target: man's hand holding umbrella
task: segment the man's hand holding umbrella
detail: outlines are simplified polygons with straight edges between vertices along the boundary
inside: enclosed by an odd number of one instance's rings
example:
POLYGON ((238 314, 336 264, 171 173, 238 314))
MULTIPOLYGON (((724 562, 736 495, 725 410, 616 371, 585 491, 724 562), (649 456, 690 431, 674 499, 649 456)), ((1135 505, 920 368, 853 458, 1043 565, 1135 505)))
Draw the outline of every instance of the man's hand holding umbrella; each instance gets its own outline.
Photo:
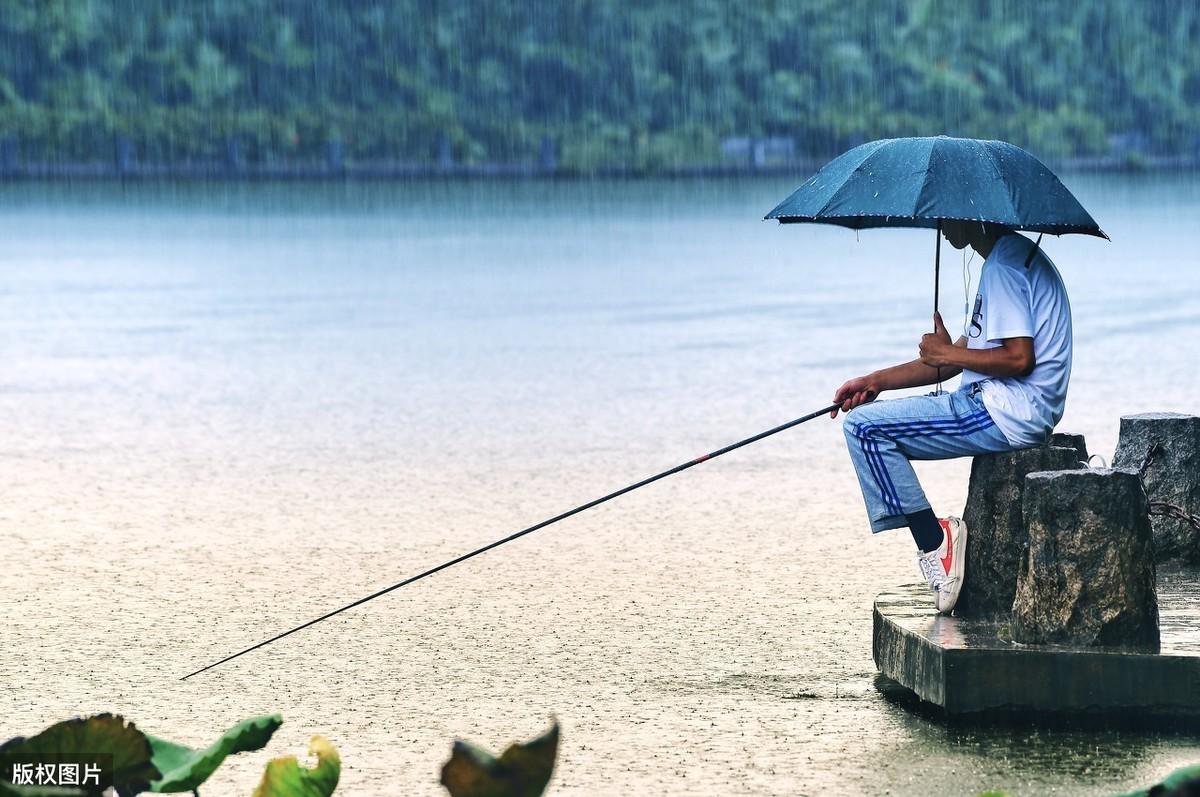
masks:
MULTIPOLYGON (((934 331, 923 335, 918 347, 919 359, 923 364, 939 369, 954 365, 945 358, 950 352, 949 350, 956 347, 944 325, 940 312, 935 312, 933 316, 934 326, 934 331)), ((965 347, 965 337, 961 341, 961 345, 965 347)))
POLYGON ((848 412, 856 407, 875 400, 882 391, 929 384, 929 368, 945 371, 943 378, 950 378, 958 374, 961 369, 955 369, 946 358, 949 349, 966 348, 965 336, 956 343, 952 342, 939 313, 934 314, 935 331, 924 335, 919 344, 919 358, 913 361, 849 380, 836 390, 833 402, 841 406, 833 411, 829 417, 836 418, 839 411, 848 412))

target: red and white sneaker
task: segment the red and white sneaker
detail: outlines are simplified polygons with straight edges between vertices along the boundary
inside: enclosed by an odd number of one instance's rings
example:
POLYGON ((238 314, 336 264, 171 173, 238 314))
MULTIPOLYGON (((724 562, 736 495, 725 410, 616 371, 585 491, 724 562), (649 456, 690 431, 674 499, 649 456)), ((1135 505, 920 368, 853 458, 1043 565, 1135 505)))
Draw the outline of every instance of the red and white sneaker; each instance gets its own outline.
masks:
POLYGON ((943 540, 939 548, 929 552, 918 552, 917 563, 922 576, 935 593, 936 606, 939 613, 950 614, 957 600, 963 582, 965 567, 965 548, 967 529, 961 519, 954 517, 939 519, 943 532, 943 540))

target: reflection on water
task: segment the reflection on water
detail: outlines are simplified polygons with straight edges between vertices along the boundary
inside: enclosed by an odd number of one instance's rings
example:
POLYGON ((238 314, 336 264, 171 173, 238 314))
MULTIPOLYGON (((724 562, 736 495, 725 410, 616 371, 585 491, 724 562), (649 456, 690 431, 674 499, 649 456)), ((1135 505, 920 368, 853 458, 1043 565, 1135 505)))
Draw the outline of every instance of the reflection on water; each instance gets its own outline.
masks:
MULTIPOLYGON (((554 793, 927 793, 929 782, 1037 793, 1103 794, 1145 782, 1200 756, 1195 739, 1145 733, 951 729, 911 715, 879 695, 870 656, 870 605, 874 593, 913 577, 910 540, 869 534, 837 423, 817 420, 533 535, 182 684, 179 675, 442 560, 619 486, 821 406, 848 375, 910 357, 930 321, 932 232, 774 226, 759 217, 800 180, 746 182, 514 183, 4 186, 0 331, 6 574, 0 635, 0 711, 7 734, 27 733, 70 714, 115 708, 152 732, 200 745, 239 717, 280 710, 287 718, 270 752, 297 752, 319 731, 342 749, 346 793, 440 793, 435 774, 455 734, 495 747, 561 718, 565 741, 554 793)), ((1079 177, 1067 181, 1114 240, 1046 238, 1071 293, 1078 347, 1064 429, 1087 435, 1090 449, 1110 457, 1120 414, 1153 410, 1196 411, 1195 354, 1187 343, 1200 315, 1200 287, 1188 236, 1200 205, 1195 178, 1079 177)), ((935 508, 957 512, 966 494, 966 462, 921 467, 935 508)), ((213 793, 248 793, 263 764, 253 756, 219 771, 213 793)), ((942 303, 948 322, 961 305, 960 258, 944 247, 942 303)))

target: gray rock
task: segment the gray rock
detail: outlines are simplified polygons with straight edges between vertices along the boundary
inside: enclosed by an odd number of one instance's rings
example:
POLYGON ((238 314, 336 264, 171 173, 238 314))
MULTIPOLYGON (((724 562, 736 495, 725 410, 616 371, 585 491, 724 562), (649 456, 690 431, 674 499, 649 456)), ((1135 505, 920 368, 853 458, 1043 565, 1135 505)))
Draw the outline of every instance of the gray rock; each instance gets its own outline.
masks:
POLYGON ((1022 502, 1026 475, 1032 472, 1081 468, 1088 455, 1081 435, 1054 435, 1049 446, 976 456, 973 462, 964 519, 968 529, 965 580, 955 610, 957 615, 984 618, 1009 617, 1014 599, 1018 572, 1025 553, 1027 537, 1022 516, 1022 502), (1052 445, 1059 440, 1071 443, 1071 447, 1059 447, 1052 445))
POLYGON ((1089 458, 1089 454, 1087 448, 1084 436, 1082 435, 1070 433, 1053 433, 1048 444, 1050 447, 1067 448, 1072 448, 1077 451, 1079 459, 1082 463, 1086 463, 1089 458))
MULTIPOLYGON (((1159 447, 1144 473, 1144 485, 1149 501, 1170 503, 1193 515, 1200 514, 1200 416, 1171 413, 1148 413, 1121 417, 1118 443, 1113 462, 1114 467, 1137 471, 1142 465, 1151 446, 1156 443, 1159 447)), ((1190 563, 1200 563, 1200 531, 1183 519, 1155 514, 1150 519, 1158 562, 1179 557, 1190 563)))
POLYGON ((1013 610, 1013 638, 1017 642, 1158 650, 1159 643, 1158 610, 1155 588, 1155 567, 1146 498, 1136 473, 1108 468, 1029 474, 1025 481, 1023 512, 1029 538, 1029 552, 1019 574, 1013 610))

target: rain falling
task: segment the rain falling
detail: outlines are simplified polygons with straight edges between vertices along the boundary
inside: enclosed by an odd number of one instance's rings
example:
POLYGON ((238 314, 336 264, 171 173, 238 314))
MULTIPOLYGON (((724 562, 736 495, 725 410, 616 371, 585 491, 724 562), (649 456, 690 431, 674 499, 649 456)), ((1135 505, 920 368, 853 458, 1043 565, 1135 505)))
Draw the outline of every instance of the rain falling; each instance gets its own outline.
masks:
POLYGON ((736 795, 1119 794, 1198 777, 1200 644, 1200 388, 1191 341, 1200 331, 1200 287, 1190 234, 1200 213, 1200 6, 1182 1, 617 2, 210 0, 0 0, 0 398, 5 576, 0 604, 0 795, 174 792, 220 795, 736 795))

